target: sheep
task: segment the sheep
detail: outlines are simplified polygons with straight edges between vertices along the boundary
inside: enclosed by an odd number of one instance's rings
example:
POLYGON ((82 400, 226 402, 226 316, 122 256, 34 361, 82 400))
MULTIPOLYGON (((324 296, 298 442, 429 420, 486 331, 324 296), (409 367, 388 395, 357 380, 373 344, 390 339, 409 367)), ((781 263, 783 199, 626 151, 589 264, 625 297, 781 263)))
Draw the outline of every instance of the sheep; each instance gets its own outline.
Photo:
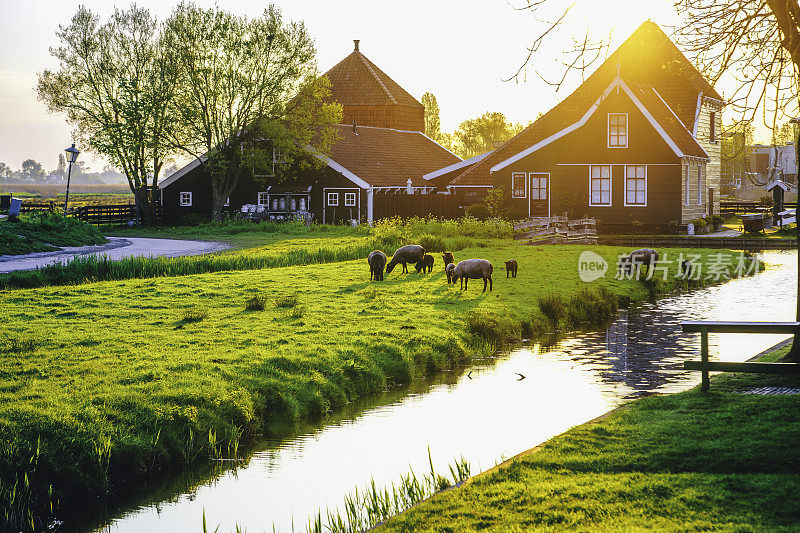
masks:
POLYGON ((455 283, 455 279, 453 277, 453 272, 455 268, 456 265, 454 263, 450 263, 446 265, 445 271, 447 278, 447 282, 448 284, 453 283, 455 283))
POLYGON ((508 278, 510 273, 513 278, 516 278, 517 274, 518 265, 516 260, 510 260, 505 262, 507 277, 508 278))
POLYGON ((370 281, 383 281, 383 276, 384 268, 387 262, 387 257, 385 253, 379 250, 375 250, 370 253, 367 258, 370 269, 370 281))
POLYGON ((406 245, 396 250, 391 260, 386 267, 386 273, 389 274, 397 264, 402 263, 404 273, 408 273, 407 263, 417 263, 423 260, 426 253, 426 251, 422 246, 416 245, 406 245))
POLYGON ((423 258, 423 260, 417 263, 415 267, 417 274, 421 271, 424 273, 427 272, 432 272, 433 267, 434 263, 434 259, 431 255, 427 254, 423 258))
POLYGON ((486 292, 487 279, 489 286, 490 293, 492 290, 492 280, 491 276, 493 271, 493 267, 491 263, 484 259, 468 259, 458 263, 453 270, 452 274, 453 284, 457 279, 461 279, 461 290, 467 290, 468 279, 484 279, 484 284, 483 292, 486 292))
POLYGON ((444 252, 442 255, 443 260, 446 271, 447 266, 454 263, 454 256, 452 252, 444 252))
POLYGON ((659 255, 654 249, 642 248, 632 252, 627 256, 619 259, 618 267, 622 273, 632 273, 634 265, 639 269, 643 266, 648 266, 648 272, 659 259, 659 255))

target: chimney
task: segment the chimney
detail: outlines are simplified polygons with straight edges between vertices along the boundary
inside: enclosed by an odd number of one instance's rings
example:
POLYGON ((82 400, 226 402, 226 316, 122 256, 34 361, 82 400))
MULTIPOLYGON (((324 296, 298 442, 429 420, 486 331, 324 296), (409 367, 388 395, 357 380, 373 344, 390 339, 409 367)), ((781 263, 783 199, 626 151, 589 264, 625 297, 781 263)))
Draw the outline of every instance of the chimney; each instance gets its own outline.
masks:
POLYGON ((359 39, 355 39, 353 40, 354 44, 354 51, 357 52, 359 51, 359 45, 360 41, 359 39))

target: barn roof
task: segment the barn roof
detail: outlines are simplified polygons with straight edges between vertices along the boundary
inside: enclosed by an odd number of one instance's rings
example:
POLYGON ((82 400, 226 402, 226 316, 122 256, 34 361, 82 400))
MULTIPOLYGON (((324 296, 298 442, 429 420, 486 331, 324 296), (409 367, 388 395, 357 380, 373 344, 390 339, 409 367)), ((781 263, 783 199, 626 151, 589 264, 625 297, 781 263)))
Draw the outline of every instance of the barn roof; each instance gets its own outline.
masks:
POLYGON ((700 96, 722 101, 722 98, 655 23, 648 21, 640 26, 608 59, 571 94, 520 133, 484 159, 468 167, 451 181, 452 185, 471 186, 491 185, 490 170, 539 143, 545 141, 579 122, 617 78, 623 76, 631 91, 641 102, 674 144, 686 155, 704 158, 709 158, 689 132, 693 128, 697 106, 700 96))
POLYGON ((338 125, 340 139, 333 145, 327 161, 329 165, 354 181, 352 175, 374 187, 405 187, 410 177, 414 186, 432 186, 422 176, 461 161, 458 157, 420 132, 365 126, 338 125), (344 173, 337 167, 341 167, 351 174, 344 173))
POLYGON ((423 108, 422 104, 412 96, 364 55, 360 52, 357 40, 354 51, 329 70, 326 74, 331 83, 331 96, 333 100, 344 105, 397 105, 423 108))

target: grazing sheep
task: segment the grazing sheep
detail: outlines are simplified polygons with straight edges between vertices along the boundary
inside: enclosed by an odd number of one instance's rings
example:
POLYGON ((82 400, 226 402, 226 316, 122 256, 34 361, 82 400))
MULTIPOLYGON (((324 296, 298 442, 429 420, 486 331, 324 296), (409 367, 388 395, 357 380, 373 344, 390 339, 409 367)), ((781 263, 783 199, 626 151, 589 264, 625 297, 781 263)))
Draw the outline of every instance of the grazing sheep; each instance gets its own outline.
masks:
POLYGON ((454 262, 454 256, 452 252, 443 252, 442 257, 444 262, 445 270, 449 264, 453 264, 454 262))
POLYGON ((486 289, 488 279, 489 289, 492 292, 492 280, 491 276, 493 271, 493 267, 491 263, 484 259, 468 259, 458 263, 453 270, 452 277, 454 284, 457 279, 461 279, 461 289, 466 291, 468 279, 484 279, 484 284, 483 293, 486 289))
POLYGON ((445 271, 447 278, 447 280, 448 284, 453 283, 455 283, 455 279, 453 277, 453 272, 455 268, 456 265, 453 263, 448 263, 450 264, 446 265, 445 271))
POLYGON ((417 274, 421 271, 424 273, 427 272, 432 272, 433 267, 434 263, 434 259, 430 254, 426 254, 422 261, 418 262, 415 267, 417 274))
POLYGON ((639 269, 643 266, 648 266, 648 272, 659 259, 659 255, 654 249, 642 248, 632 252, 626 257, 620 258, 619 261, 618 267, 622 273, 632 273, 634 265, 639 269))
POLYGON ((516 278, 517 274, 518 265, 516 260, 510 260, 505 262, 507 277, 508 278, 510 273, 513 278, 516 278))
POLYGON ((386 267, 386 273, 390 274, 396 265, 402 263, 404 273, 408 273, 407 263, 417 263, 423 260, 426 253, 425 249, 421 246, 417 245, 406 245, 396 250, 391 260, 386 267))
POLYGON ((384 268, 387 262, 387 257, 385 253, 379 250, 375 250, 369 254, 367 259, 370 267, 370 281, 383 281, 384 268))

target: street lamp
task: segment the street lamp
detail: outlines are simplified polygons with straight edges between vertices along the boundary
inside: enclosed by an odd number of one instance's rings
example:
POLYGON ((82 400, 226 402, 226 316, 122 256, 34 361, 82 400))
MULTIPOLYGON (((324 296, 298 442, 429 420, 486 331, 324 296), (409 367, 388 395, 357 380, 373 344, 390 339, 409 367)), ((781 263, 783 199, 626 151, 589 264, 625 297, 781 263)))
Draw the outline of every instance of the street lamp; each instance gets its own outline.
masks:
POLYGON ((66 217, 67 211, 68 200, 69 194, 69 187, 71 174, 71 170, 72 164, 76 161, 79 154, 79 150, 75 147, 75 143, 72 143, 71 147, 64 149, 67 155, 67 159, 69 162, 68 172, 68 176, 64 209, 64 214, 66 217))

